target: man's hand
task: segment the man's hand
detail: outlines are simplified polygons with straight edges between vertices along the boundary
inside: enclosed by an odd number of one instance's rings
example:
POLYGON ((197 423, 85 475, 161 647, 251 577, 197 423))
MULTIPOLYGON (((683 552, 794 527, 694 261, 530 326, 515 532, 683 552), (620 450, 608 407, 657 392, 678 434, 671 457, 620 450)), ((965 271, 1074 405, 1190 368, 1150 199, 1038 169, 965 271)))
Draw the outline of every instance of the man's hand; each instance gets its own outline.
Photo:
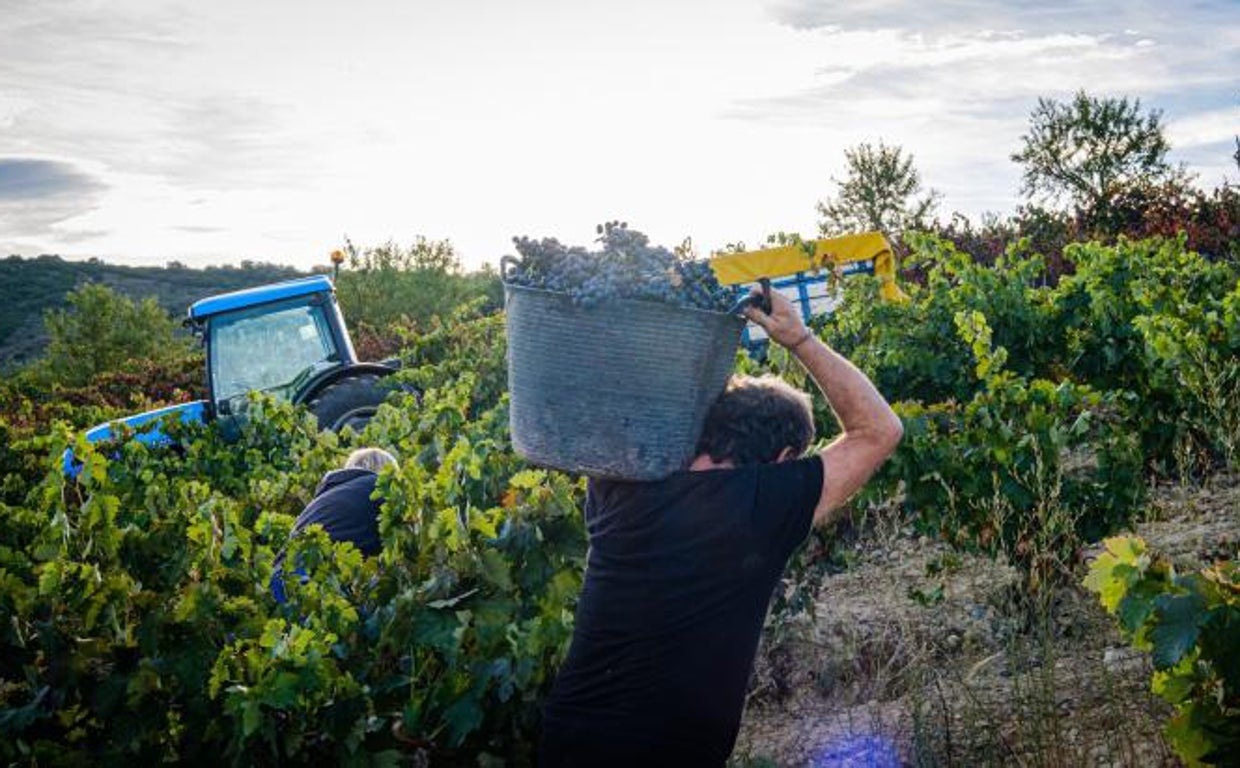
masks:
MULTIPOLYGON (((772 340, 784 347, 791 347, 806 339, 808 332, 800 313, 786 296, 776 290, 771 290, 770 295, 772 310, 768 315, 752 304, 745 307, 744 313, 747 318, 762 327, 772 340)), ((760 296, 762 292, 760 288, 756 287, 751 291, 751 296, 760 296)))

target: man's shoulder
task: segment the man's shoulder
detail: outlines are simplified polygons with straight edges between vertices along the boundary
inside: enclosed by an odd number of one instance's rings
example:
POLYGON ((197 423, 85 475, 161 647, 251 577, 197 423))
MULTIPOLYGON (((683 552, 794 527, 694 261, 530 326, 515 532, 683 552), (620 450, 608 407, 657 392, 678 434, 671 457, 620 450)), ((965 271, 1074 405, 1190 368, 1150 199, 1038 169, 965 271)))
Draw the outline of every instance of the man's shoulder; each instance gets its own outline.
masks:
POLYGON ((752 464, 735 467, 729 466, 714 467, 707 469, 686 469, 678 470, 660 479, 643 481, 593 477, 589 478, 588 485, 600 488, 626 490, 631 492, 704 483, 721 482, 754 473, 763 465, 752 464))
POLYGON ((369 470, 352 468, 329 471, 322 479, 318 485, 315 492, 316 498, 336 489, 345 488, 353 492, 367 487, 372 492, 377 480, 377 474, 369 470))
POLYGON ((631 525, 676 528, 684 523, 695 527, 705 514, 718 522, 729 516, 743 514, 753 502, 756 476, 754 466, 705 471, 680 471, 656 481, 627 481, 592 478, 588 485, 585 510, 587 520, 607 520, 616 522, 626 529, 631 525))

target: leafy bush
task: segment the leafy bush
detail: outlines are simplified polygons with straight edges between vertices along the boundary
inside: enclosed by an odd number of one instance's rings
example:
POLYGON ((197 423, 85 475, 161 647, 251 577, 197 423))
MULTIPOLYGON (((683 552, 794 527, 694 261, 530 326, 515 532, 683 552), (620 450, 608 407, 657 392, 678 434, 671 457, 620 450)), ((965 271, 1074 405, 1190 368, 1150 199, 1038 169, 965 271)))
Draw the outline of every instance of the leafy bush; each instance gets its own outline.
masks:
POLYGON ((1086 213, 1094 229, 1123 235, 1132 241, 1157 237, 1174 238, 1183 233, 1188 248, 1216 261, 1230 260, 1233 264, 1240 260, 1240 188, 1227 184, 1205 192, 1180 182, 1169 182, 1161 184, 1134 184, 1121 190, 1105 211, 1086 213))
POLYGON ((982 388, 963 404, 950 401, 925 406, 911 401, 895 405, 905 425, 905 438, 894 456, 882 469, 870 493, 901 496, 920 527, 960 547, 1005 555, 1026 572, 1033 587, 1062 572, 1082 543, 1109 532, 1129 520, 1143 495, 1142 460, 1135 437, 1125 424, 1131 415, 1131 398, 1120 393, 1100 393, 1087 386, 1020 377, 1005 369, 1006 348, 993 346, 992 334, 983 314, 976 312, 956 315, 959 339, 971 347, 982 388))
MULTIPOLYGON (((927 228, 933 235, 950 241, 961 251, 966 252, 981 264, 992 264, 1014 246, 1040 255, 1047 264, 1046 280, 1053 285, 1076 269, 1064 252, 1070 244, 1093 241, 1113 247, 1122 240, 1137 241, 1158 238, 1173 240, 1183 235, 1185 247, 1211 261, 1240 262, 1240 188, 1227 184, 1205 193, 1178 180, 1160 184, 1139 183, 1123 187, 1103 208, 1056 211, 1033 205, 1020 206, 1011 217, 988 216, 977 225, 958 213, 945 223, 935 222, 927 228)), ((924 277, 915 268, 905 269, 905 278, 919 283, 924 277)))
POLYGON ((0 372, 11 363, 32 361, 45 352, 47 339, 41 332, 41 317, 49 309, 63 307, 67 291, 85 283, 105 284, 131 299, 154 295, 161 305, 175 317, 182 316, 189 304, 206 296, 304 276, 303 272, 290 267, 244 261, 241 266, 212 266, 201 269, 189 269, 176 262, 169 262, 167 267, 139 267, 105 263, 98 259, 68 260, 51 255, 25 259, 15 255, 0 259, 0 372))
POLYGON ((929 403, 967 402, 982 388, 967 347, 956 336, 955 319, 960 312, 983 314, 995 344, 1004 350, 1004 368, 1023 378, 1088 384, 1098 391, 1126 391, 1137 396, 1145 407, 1133 416, 1146 458, 1165 470, 1173 464, 1176 445, 1187 437, 1225 461, 1234 461, 1237 429, 1235 403, 1240 352, 1239 271, 1230 263, 1210 260, 1187 249, 1185 238, 1120 241, 1111 247, 1096 243, 1072 244, 1063 251, 1075 270, 1050 287, 1042 260, 1019 243, 986 265, 941 237, 910 235, 908 264, 922 273, 923 283, 907 286, 908 303, 881 303, 871 281, 852 279, 845 287, 845 303, 823 325, 823 338, 865 370, 889 399, 929 403))
MULTIPOLYGON (((225 760, 234 764, 328 762, 362 764, 433 759, 436 764, 475 764, 484 753, 528 764, 542 696, 569 636, 585 548, 579 480, 523 467, 508 445, 504 324, 486 292, 465 293, 415 321, 391 320, 411 304, 383 275, 428 271, 463 280, 433 247, 406 271, 390 252, 342 292, 351 321, 364 318, 372 290, 384 343, 403 345, 401 379, 423 396, 396 394, 360 436, 318 434, 306 413, 255 398, 252 418, 231 444, 211 426, 168 424, 182 450, 73 444, 86 465, 80 483, 65 482, 56 461, 75 429, 156 404, 195 397, 202 361, 184 356, 127 363, 75 387, 26 372, 0 382, 0 760, 44 764, 225 760), (383 554, 370 560, 313 532, 289 542, 288 531, 321 475, 357 444, 387 447, 403 460, 381 477, 383 554), (284 548, 309 579, 286 579, 289 603, 277 606, 268 590, 277 552, 284 548)), ((941 238, 910 235, 910 264, 922 276, 906 303, 882 303, 872 281, 850 279, 843 307, 816 330, 869 373, 905 420, 905 441, 868 490, 871 496, 900 500, 918 527, 963 547, 1009 557, 1027 572, 1031 588, 1067 570, 1084 540, 1109 534, 1130 520, 1144 493, 1143 468, 1166 461, 1185 436, 1234 463, 1236 359, 1240 359, 1240 286, 1234 265, 1191 254, 1184 239, 1076 245, 1064 250, 1076 273, 1054 282, 1029 242, 1020 242, 985 261, 941 238)), ((838 564, 830 547, 818 540, 801 554, 780 593, 769 631, 778 639, 783 615, 813 604, 813 578, 838 564)), ((775 352, 766 363, 743 362, 744 371, 775 367, 805 387, 810 383, 788 357, 775 352)), ((815 414, 822 435, 835 431, 829 408, 818 398, 815 414)))
MULTIPOLYGON (((501 371, 456 375, 494 358, 494 350, 472 346, 497 324, 480 319, 477 331, 440 342, 460 359, 433 361, 429 349, 409 376, 428 387, 419 402, 410 395, 384 406, 364 434, 365 443, 393 448, 405 461, 381 478, 384 552, 370 560, 316 531, 287 542, 291 525, 322 473, 338 464, 346 447, 335 435, 317 433, 307 413, 256 397, 238 440, 227 443, 213 426, 166 424, 184 450, 149 449, 131 440, 114 457, 77 439, 74 449, 85 463, 80 484, 69 483, 52 467, 19 507, 4 509, 0 540, 0 759, 54 764, 224 760, 233 764, 306 763, 389 764, 424 752, 438 764, 469 764, 486 752, 528 765, 542 696, 567 642, 585 553, 579 483, 563 475, 526 470, 508 446, 506 399, 478 400, 474 394, 480 379, 502 377, 501 371), (276 605, 269 588, 276 552, 289 543, 288 558, 308 571, 308 580, 286 579, 288 604, 276 605)), ((43 448, 54 457, 70 438, 62 426, 43 448)))
POLYGON ((491 310, 502 305, 502 292, 498 276, 489 266, 478 272, 463 273, 459 258, 450 242, 429 240, 419 236, 407 249, 391 242, 377 247, 360 249, 348 242, 346 249, 346 269, 341 272, 336 283, 337 294, 347 320, 375 359, 395 352, 412 330, 422 328, 434 317, 448 317, 459 307, 483 296, 491 310), (392 332, 393 328, 403 328, 407 333, 392 332))
POLYGON ((55 460, 49 455, 51 435, 58 421, 81 430, 112 418, 202 397, 202 359, 195 355, 164 363, 152 361, 131 361, 124 371, 101 374, 91 383, 81 387, 64 387, 46 382, 45 371, 30 367, 9 378, 0 380, 0 503, 20 504, 55 460))
POLYGON ((165 361, 188 355, 191 348, 188 338, 176 335, 177 325, 151 296, 137 303, 102 284, 87 283, 66 296, 69 309, 48 311, 43 318, 51 339, 44 363, 58 382, 73 386, 86 385, 102 373, 123 371, 129 361, 137 359, 165 361))
MULTIPOLYGON (((1129 520, 1144 495, 1143 464, 1168 471, 1185 441, 1234 465, 1240 433, 1240 287, 1234 267, 1187 251, 1184 238, 1070 245, 1064 252, 1076 270, 1051 287, 1041 259, 1019 244, 984 264, 943 238, 911 235, 909 264, 922 272, 922 283, 906 287, 907 303, 881 303, 872 281, 854 278, 845 286, 843 306, 819 324, 821 336, 867 372, 905 420, 905 440, 871 487, 872 494, 900 499, 921 529, 939 533, 961 546, 1009 556, 1036 581, 1071 563, 1081 543, 1109 534, 1129 520)), ((835 419, 821 406, 816 412, 821 433, 832 434, 835 419)), ((776 353, 772 363, 794 377, 799 373, 776 353)))
POLYGON ((968 399, 979 387, 969 350, 956 336, 955 316, 961 312, 982 312, 990 325, 996 342, 1008 350, 1007 366, 1025 376, 1048 370, 1054 358, 1053 346, 1047 342, 1046 290, 1037 285, 1044 269, 1039 258, 1014 249, 989 266, 978 262, 946 240, 923 235, 906 237, 912 249, 906 263, 924 269, 925 284, 906 286, 909 302, 882 302, 877 295, 875 281, 852 278, 846 287, 844 303, 825 324, 824 339, 870 375, 879 389, 890 399, 930 402, 968 399))
POLYGON ((1188 766, 1233 764, 1240 749, 1240 661, 1235 650, 1240 646, 1240 568, 1235 561, 1224 561, 1196 572, 1180 574, 1170 562, 1149 552, 1144 541, 1136 537, 1118 537, 1105 540, 1106 551, 1093 562, 1084 586, 1098 595, 1104 607, 1117 619, 1123 637, 1137 648, 1151 652, 1155 670, 1151 689, 1175 707, 1176 715, 1163 730, 1169 743, 1188 766))
POLYGON ((1186 249, 1184 237, 1168 240, 1122 241, 1112 248, 1093 243, 1070 246, 1065 253, 1076 265, 1076 273, 1060 282, 1052 294, 1052 336, 1062 345, 1059 356, 1070 375, 1102 389, 1124 389, 1137 395, 1143 404, 1138 425, 1147 457, 1165 462, 1171 457, 1176 440, 1202 410, 1203 383, 1185 386, 1183 376, 1216 375, 1225 362, 1240 356, 1240 339, 1233 297, 1240 286, 1240 273, 1229 264, 1210 261, 1186 249), (1211 369, 1208 373, 1185 371, 1179 367, 1184 362, 1211 369))
MULTIPOLYGON (((1072 265, 1063 258, 1065 246, 1083 237, 1083 230, 1077 218, 1071 215, 1034 205, 1019 206, 1013 215, 1008 217, 984 216, 979 224, 975 226, 965 215, 957 213, 945 224, 937 221, 928 228, 928 233, 953 243, 958 250, 970 254, 979 264, 992 265, 1012 248, 1039 255, 1046 263, 1046 282, 1053 285, 1061 276, 1072 273, 1072 265)), ((906 270, 910 278, 921 279, 916 269, 906 270)))

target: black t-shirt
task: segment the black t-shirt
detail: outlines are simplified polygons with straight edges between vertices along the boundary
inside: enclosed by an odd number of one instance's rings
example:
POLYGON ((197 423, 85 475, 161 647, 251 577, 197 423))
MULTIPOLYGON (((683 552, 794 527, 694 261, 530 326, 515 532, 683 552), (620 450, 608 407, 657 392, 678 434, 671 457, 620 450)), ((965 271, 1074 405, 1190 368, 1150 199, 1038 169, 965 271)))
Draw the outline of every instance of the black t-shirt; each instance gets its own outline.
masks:
POLYGON ((656 765, 723 765, 734 746, 753 660, 770 599, 787 561, 808 534, 824 481, 820 456, 781 463, 675 474, 654 484, 591 480, 585 510, 590 546, 583 590, 578 604, 573 640, 545 707, 541 763, 546 766, 656 765))

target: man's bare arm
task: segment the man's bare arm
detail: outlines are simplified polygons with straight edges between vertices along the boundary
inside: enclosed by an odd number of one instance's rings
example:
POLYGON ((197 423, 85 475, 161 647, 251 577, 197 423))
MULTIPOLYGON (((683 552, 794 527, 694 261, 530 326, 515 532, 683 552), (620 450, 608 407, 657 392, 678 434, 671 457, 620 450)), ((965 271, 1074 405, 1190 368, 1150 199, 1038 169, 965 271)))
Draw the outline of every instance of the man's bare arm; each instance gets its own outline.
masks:
POLYGON ((834 521, 833 512, 839 508, 860 488, 895 449, 903 434, 902 423, 866 376, 848 361, 816 338, 810 338, 793 352, 822 391, 841 425, 843 432, 820 453, 824 466, 824 483, 822 495, 814 517, 816 526, 834 521))
POLYGON ((901 422, 867 377, 847 360, 809 333, 797 311, 786 297, 772 293, 772 314, 766 315, 751 306, 745 313, 765 329, 774 341, 791 350, 823 393, 842 428, 842 433, 819 454, 825 466, 823 489, 814 517, 815 526, 834 522, 833 512, 842 506, 868 479, 897 446, 904 432, 901 422))

